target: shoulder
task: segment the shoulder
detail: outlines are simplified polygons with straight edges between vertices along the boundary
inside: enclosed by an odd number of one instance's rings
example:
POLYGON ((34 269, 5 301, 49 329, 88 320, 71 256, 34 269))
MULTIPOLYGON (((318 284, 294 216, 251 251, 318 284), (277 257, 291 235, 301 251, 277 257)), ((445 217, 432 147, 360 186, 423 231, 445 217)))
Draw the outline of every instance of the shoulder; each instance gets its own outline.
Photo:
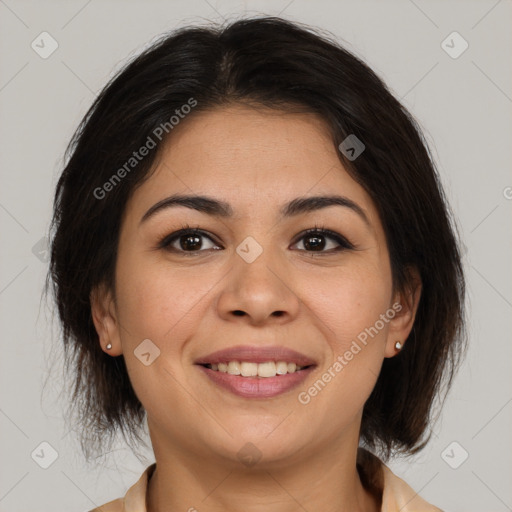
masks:
POLYGON ((91 510, 88 512, 124 512, 125 508, 124 507, 124 498, 120 498, 116 499, 91 510))
POLYGON ((124 497, 118 498, 96 508, 88 512, 130 512, 134 511, 141 512, 146 512, 146 493, 148 482, 153 472, 156 467, 156 463, 153 463, 144 470, 137 482, 130 487, 124 497))
POLYGON ((406 512, 443 512, 439 508, 427 502, 403 480, 393 473, 390 468, 383 464, 384 481, 384 485, 382 501, 382 512, 393 512, 397 511, 406 512))
POLYGON ((381 501, 381 512, 443 512, 439 508, 427 502, 404 481, 396 475, 376 456, 363 448, 359 448, 358 453, 358 467, 364 487, 366 487, 378 496, 381 501))

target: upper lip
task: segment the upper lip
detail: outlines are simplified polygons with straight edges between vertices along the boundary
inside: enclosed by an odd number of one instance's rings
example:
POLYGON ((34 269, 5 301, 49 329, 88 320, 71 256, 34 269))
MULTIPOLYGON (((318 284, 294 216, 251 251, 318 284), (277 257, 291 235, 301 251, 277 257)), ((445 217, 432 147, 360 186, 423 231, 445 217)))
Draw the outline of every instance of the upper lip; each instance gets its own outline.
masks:
POLYGON ((216 351, 208 355, 198 358, 194 363, 199 365, 225 363, 232 361, 262 363, 270 361, 279 361, 292 362, 299 366, 308 366, 316 364, 314 360, 294 350, 280 346, 237 346, 216 351))

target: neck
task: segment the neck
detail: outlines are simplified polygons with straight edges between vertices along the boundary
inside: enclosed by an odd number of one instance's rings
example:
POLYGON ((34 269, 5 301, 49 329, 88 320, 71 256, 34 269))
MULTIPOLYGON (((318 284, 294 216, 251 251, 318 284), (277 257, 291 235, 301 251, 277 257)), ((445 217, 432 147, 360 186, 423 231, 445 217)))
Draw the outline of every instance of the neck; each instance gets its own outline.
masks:
POLYGON ((172 510, 221 512, 234 512, 242 509, 248 512, 264 511, 273 512, 295 512, 299 509, 308 510, 321 510, 325 512, 376 512, 380 511, 380 499, 363 487, 356 467, 357 449, 347 450, 330 448, 316 453, 312 453, 306 458, 302 455, 298 461, 260 462, 251 467, 243 466, 240 462, 217 457, 193 456, 187 451, 157 449, 161 445, 153 439, 157 465, 148 485, 147 498, 147 512, 162 512, 172 510))

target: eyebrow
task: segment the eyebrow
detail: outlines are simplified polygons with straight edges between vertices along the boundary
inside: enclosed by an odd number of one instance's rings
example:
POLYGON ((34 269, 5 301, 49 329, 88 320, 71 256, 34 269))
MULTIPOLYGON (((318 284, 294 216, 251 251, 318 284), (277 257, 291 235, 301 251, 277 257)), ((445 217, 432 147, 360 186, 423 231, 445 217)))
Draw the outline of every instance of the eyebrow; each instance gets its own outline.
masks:
MULTIPOLYGON (((160 201, 147 210, 141 219, 140 223, 144 222, 157 213, 172 207, 183 206, 215 217, 226 218, 233 217, 233 210, 229 203, 211 197, 200 195, 183 195, 177 194, 168 197, 160 201)), ((316 196, 297 198, 285 204, 279 211, 281 218, 287 218, 333 206, 340 206, 350 209, 360 216, 366 224, 371 225, 364 211, 357 203, 346 197, 338 195, 330 195, 328 196, 316 196)))

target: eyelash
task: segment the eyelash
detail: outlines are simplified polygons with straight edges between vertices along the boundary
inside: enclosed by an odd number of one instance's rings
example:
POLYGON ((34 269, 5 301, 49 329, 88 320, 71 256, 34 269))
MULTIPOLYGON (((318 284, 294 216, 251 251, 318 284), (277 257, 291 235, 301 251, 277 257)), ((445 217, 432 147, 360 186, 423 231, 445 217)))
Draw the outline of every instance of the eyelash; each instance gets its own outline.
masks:
MULTIPOLYGON (((318 255, 331 255, 346 250, 351 250, 355 249, 354 245, 349 242, 345 237, 337 233, 315 224, 315 228, 310 228, 301 233, 296 239, 293 245, 295 245, 303 239, 314 234, 324 236, 332 239, 338 243, 340 247, 336 249, 331 249, 327 251, 308 251, 304 249, 300 251, 311 253, 312 256, 318 255)), ((163 237, 159 242, 157 247, 172 252, 182 254, 186 256, 195 256, 208 250, 201 249, 196 251, 185 251, 181 249, 177 249, 170 246, 174 241, 185 235, 194 235, 209 238, 212 242, 216 244, 215 240, 205 232, 197 228, 192 228, 186 223, 181 229, 163 237)))

